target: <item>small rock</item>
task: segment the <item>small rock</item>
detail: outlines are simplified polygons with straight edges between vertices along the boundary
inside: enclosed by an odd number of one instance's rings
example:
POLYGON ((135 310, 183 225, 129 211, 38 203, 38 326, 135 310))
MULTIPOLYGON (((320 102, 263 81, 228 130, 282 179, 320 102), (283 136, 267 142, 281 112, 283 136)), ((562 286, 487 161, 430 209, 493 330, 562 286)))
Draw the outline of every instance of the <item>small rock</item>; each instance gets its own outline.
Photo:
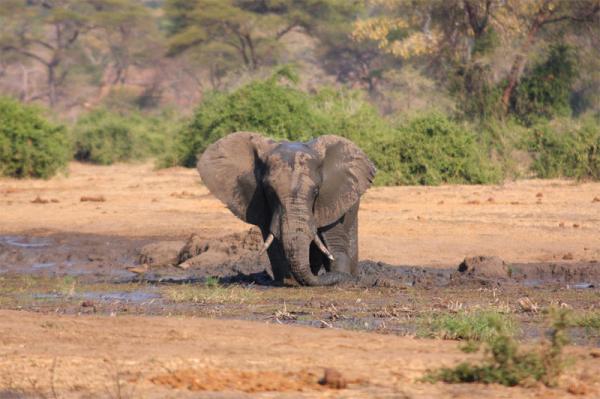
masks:
POLYGON ((439 205, 443 205, 444 203, 444 201, 442 200, 437 203, 439 205))
POLYGON ((46 204, 50 201, 46 199, 43 199, 38 195, 35 199, 31 201, 31 203, 38 204, 46 204))
POLYGON ((592 203, 596 203, 600 202, 600 197, 594 197, 592 201, 592 203))
POLYGON ((347 381, 340 372, 335 369, 331 368, 324 369, 324 374, 323 378, 319 380, 319 384, 327 386, 334 389, 343 389, 347 387, 347 381))
POLYGON ((565 223, 563 222, 561 222, 557 225, 560 227, 565 227, 565 223))
POLYGON ((600 349, 592 349, 590 352, 590 356, 593 358, 600 358, 600 349))
POLYGON ((80 197, 80 202, 105 202, 106 200, 104 196, 100 195, 101 196, 84 196, 80 197))
POLYGON ((581 226, 579 224, 575 223, 573 224, 573 228, 578 228, 581 226))
POLYGON ((480 203, 480 201, 478 200, 471 200, 466 202, 468 203, 466 204, 473 205, 479 205, 480 203))
POLYGON ((542 192, 538 192, 536 195, 537 198, 541 198, 543 197, 543 193, 542 192))
POLYGON ((495 201, 496 200, 492 197, 489 197, 487 200, 488 203, 494 203, 495 201))
POLYGON ((518 201, 513 201, 509 204, 514 205, 520 205, 520 202, 518 201))
POLYGON ((573 254, 569 252, 564 255, 563 255, 562 259, 565 260, 573 260, 574 258, 573 254))
POLYGON ((568 385, 567 390, 568 392, 574 395, 587 395, 589 392, 589 387, 584 383, 580 381, 573 381, 568 385))
POLYGON ((88 300, 81 302, 81 307, 95 307, 95 305, 92 301, 88 300))

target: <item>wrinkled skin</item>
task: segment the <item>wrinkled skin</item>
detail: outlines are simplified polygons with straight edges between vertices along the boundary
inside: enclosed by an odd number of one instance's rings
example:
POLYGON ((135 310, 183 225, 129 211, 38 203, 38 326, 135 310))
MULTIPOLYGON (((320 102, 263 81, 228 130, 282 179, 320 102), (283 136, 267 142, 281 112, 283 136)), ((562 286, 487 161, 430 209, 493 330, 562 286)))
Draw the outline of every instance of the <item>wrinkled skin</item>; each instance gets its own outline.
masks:
POLYGON ((208 147, 198 162, 198 169, 205 184, 214 195, 226 204, 231 211, 241 219, 260 228, 266 241, 271 233, 275 239, 267 250, 275 281, 281 283, 292 277, 301 285, 331 285, 352 279, 356 273, 358 257, 358 247, 357 236, 359 199, 373 181, 375 169, 364 153, 350 141, 336 136, 323 136, 307 143, 275 142, 256 133, 238 132, 225 137, 208 147), (320 240, 327 247, 321 250, 315 243, 320 240), (333 261, 326 254, 327 250, 332 255, 333 261), (324 268, 326 273, 319 273, 324 268))

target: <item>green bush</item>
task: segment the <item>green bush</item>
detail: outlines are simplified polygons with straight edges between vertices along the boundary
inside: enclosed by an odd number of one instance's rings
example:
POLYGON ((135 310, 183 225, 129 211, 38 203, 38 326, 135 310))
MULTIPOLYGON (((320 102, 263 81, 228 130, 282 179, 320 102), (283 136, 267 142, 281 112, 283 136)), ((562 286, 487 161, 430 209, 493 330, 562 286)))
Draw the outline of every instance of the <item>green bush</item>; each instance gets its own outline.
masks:
POLYGON ((378 168, 377 183, 385 185, 410 184, 433 185, 445 183, 479 184, 497 182, 501 177, 499 170, 492 164, 483 146, 477 142, 475 134, 465 127, 439 114, 432 114, 418 117, 401 126, 389 135, 371 138, 370 153, 378 168))
POLYGON ((105 165, 119 162, 137 160, 164 154, 171 141, 170 134, 173 129, 173 119, 170 115, 152 116, 146 116, 136 113, 132 113, 128 115, 123 115, 103 109, 99 109, 90 112, 79 118, 73 129, 74 156, 77 160, 105 165))
POLYGON ((454 314, 438 313, 430 315, 419 320, 419 327, 417 333, 419 337, 448 339, 452 340, 487 341, 500 334, 513 334, 516 329, 513 318, 494 311, 479 311, 472 313, 462 312, 454 314))
POLYGON ((45 119, 38 108, 22 104, 15 100, 7 98, 0 98, 0 175, 22 178, 23 177, 49 178, 66 165, 69 157, 66 130, 63 126, 54 124, 45 119))
POLYGON ((539 178, 567 177, 581 179, 600 179, 600 119, 591 116, 578 121, 571 119, 564 119, 541 123, 532 127, 527 146, 534 158, 532 168, 539 178))
POLYGON ((571 114, 570 102, 572 86, 578 74, 575 49, 563 44, 551 46, 547 59, 537 65, 527 74, 521 80, 511 100, 513 110, 523 122, 529 125, 541 118, 550 118, 556 116, 565 116, 571 114))
POLYGON ((195 166, 197 154, 202 152, 207 146, 230 133, 243 130, 260 132, 275 138, 293 140, 308 140, 311 136, 323 133, 327 122, 322 116, 315 113, 311 105, 309 96, 295 88, 281 85, 273 78, 268 80, 251 83, 229 94, 217 92, 207 96, 196 111, 194 116, 189 124, 179 132, 177 153, 178 163, 187 166, 195 166))
POLYGON ((499 174, 486 158, 473 133, 462 126, 438 114, 417 118, 397 128, 385 118, 357 92, 327 88, 311 94, 303 92, 292 85, 279 82, 280 74, 269 79, 253 82, 231 93, 214 93, 207 97, 198 108, 189 124, 179 131, 174 157, 175 163, 186 166, 195 166, 197 154, 202 152, 208 145, 234 131, 243 130, 260 132, 277 139, 304 141, 323 134, 333 134, 345 137, 353 141, 367 153, 379 170, 375 183, 387 185, 405 184, 476 183, 485 183, 499 180, 499 174))
MULTIPOLYGON (((509 331, 499 322, 492 326, 496 328, 498 332, 485 341, 486 358, 479 363, 463 362, 452 368, 444 367, 427 373, 423 379, 428 382, 443 381, 449 383, 497 383, 508 386, 514 386, 530 380, 540 381, 548 386, 555 386, 564 368, 565 364, 563 349, 568 342, 566 331, 570 324, 569 313, 563 310, 556 310, 551 314, 552 326, 549 342, 538 349, 523 350, 509 331)), ((470 346, 462 349, 471 351, 470 346)))

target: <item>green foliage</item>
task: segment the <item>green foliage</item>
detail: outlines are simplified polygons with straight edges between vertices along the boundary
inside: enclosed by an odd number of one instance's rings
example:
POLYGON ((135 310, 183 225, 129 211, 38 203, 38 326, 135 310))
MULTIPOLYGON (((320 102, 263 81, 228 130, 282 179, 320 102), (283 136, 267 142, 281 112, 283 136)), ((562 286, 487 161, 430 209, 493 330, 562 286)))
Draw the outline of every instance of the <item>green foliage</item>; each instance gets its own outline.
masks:
POLYGON ((551 46, 548 57, 545 61, 535 66, 530 73, 524 76, 519 84, 512 100, 512 108, 522 121, 531 125, 537 118, 550 118, 554 116, 565 116, 571 113, 570 104, 571 90, 574 82, 578 75, 578 71, 575 50, 567 45, 562 44, 551 46))
POLYGON ((580 179, 600 179, 600 119, 590 116, 577 122, 571 119, 556 120, 551 123, 547 122, 542 122, 532 127, 530 136, 527 141, 527 147, 534 157, 533 169, 538 176, 542 178, 568 177, 580 179))
POLYGON ((522 349, 512 335, 507 332, 501 324, 496 323, 492 326, 498 331, 485 342, 486 348, 486 358, 479 364, 464 362, 452 368, 442 368, 428 373, 423 379, 428 382, 443 381, 449 383, 497 383, 508 386, 514 386, 523 383, 528 380, 540 381, 548 386, 555 386, 564 366, 564 362, 562 353, 564 346, 568 343, 566 331, 569 325, 569 314, 563 310, 555 310, 552 315, 552 327, 549 343, 537 349, 527 351, 522 349))
POLYGON ((22 178, 24 177, 49 178, 66 165, 69 156, 67 142, 66 129, 62 126, 51 123, 42 116, 41 110, 35 107, 22 104, 15 100, 0 97, 0 175, 22 178))
POLYGON ((195 166, 197 154, 202 152, 208 145, 231 132, 243 130, 261 132, 273 138, 295 141, 304 141, 323 134, 336 134, 352 140, 368 154, 379 170, 375 184, 391 185, 400 184, 482 183, 498 181, 499 173, 486 158, 471 131, 439 114, 434 114, 416 118, 397 128, 384 118, 356 92, 342 90, 324 89, 314 94, 308 94, 290 85, 283 84, 279 81, 280 73, 267 80, 253 82, 231 93, 213 93, 198 108, 191 122, 179 133, 175 156, 177 163, 187 166, 195 166))
POLYGON ((464 126, 452 121, 445 116, 435 113, 414 119, 396 129, 393 134, 379 138, 371 137, 372 143, 369 151, 379 170, 376 183, 386 185, 410 184, 435 185, 445 183, 479 184, 497 182, 501 177, 499 172, 491 162, 476 139, 475 134, 464 126))
POLYGON ((584 328, 587 334, 592 336, 596 336, 600 335, 600 311, 589 311, 575 314, 571 317, 571 326, 584 328))
POLYGON ((454 340, 483 341, 487 341, 500 334, 513 334, 515 330, 515 325, 513 320, 509 317, 494 311, 479 311, 472 313, 461 312, 456 314, 436 313, 424 318, 420 320, 417 335, 421 337, 449 339, 454 340))
POLYGON ((73 128, 74 155, 77 160, 105 165, 117 162, 136 160, 164 154, 170 144, 170 137, 172 118, 167 114, 159 116, 143 116, 134 112, 126 116, 102 108, 81 116, 73 128))
POLYGON ((459 101, 459 108, 463 116, 470 120, 488 121, 498 119, 502 117, 504 113, 501 104, 502 88, 505 83, 499 84, 495 83, 492 78, 492 66, 481 63, 475 62, 471 64, 459 65, 451 76, 449 84, 449 90, 459 101))
POLYGON ((367 133, 378 136, 381 132, 369 130, 375 128, 385 128, 386 124, 374 109, 370 106, 355 93, 325 89, 314 95, 307 94, 292 86, 281 83, 280 78, 295 79, 288 69, 283 69, 269 79, 250 83, 231 93, 215 92, 208 96, 198 108, 190 123, 178 133, 177 162, 187 167, 195 165, 197 154, 202 152, 208 145, 232 132, 244 130, 260 132, 274 138, 295 141, 305 141, 313 137, 324 134, 338 134, 355 139, 367 133))

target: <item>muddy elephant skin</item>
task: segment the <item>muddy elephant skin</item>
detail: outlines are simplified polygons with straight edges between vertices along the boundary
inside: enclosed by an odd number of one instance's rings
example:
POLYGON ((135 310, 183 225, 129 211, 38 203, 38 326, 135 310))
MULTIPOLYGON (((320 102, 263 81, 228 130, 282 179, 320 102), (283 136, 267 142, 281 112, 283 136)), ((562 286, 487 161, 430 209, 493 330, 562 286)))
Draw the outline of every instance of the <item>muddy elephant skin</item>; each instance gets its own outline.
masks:
POLYGON ((291 276, 301 285, 331 285, 352 279, 356 272, 358 257, 358 244, 357 239, 359 199, 371 184, 375 174, 375 168, 364 152, 347 139, 332 135, 322 136, 306 143, 281 141, 277 142, 252 132, 237 132, 224 137, 207 148, 198 161, 198 169, 205 185, 218 198, 239 218, 260 228, 265 242, 275 281, 281 284, 291 276), (326 273, 319 273, 323 267, 326 273))

